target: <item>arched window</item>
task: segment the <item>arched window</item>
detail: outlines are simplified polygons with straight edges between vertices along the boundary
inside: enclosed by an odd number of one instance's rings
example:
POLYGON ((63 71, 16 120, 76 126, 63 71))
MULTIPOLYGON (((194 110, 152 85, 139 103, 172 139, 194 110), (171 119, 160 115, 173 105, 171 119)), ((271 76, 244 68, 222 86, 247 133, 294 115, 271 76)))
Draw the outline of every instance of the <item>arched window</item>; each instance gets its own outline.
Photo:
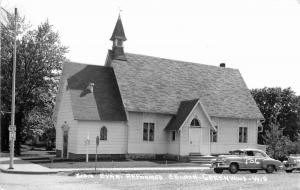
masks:
POLYGON ((107 128, 104 126, 103 126, 100 131, 100 140, 107 140, 107 128))
POLYGON ((191 121, 191 127, 201 127, 200 124, 199 120, 195 118, 191 121))

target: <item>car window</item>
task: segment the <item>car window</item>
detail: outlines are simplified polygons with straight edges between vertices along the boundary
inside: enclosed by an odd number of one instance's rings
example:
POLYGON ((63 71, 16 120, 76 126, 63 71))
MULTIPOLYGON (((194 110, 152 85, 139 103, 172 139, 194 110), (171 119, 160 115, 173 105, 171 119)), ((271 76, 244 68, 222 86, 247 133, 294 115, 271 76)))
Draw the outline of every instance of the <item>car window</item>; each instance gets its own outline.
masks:
POLYGON ((237 150, 239 151, 230 151, 230 154, 233 155, 243 155, 244 153, 245 152, 241 151, 237 150))
POLYGON ((246 155, 249 156, 254 156, 254 155, 253 151, 246 151, 246 155))
POLYGON ((265 155, 260 152, 256 151, 254 151, 254 156, 259 157, 265 157, 265 155))

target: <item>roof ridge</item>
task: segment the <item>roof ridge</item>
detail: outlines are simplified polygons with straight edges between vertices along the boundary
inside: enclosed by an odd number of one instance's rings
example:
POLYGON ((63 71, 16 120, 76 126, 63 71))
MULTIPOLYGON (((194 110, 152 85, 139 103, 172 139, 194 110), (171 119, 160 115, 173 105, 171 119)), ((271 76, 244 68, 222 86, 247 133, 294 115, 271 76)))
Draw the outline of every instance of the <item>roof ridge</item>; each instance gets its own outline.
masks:
POLYGON ((158 59, 167 60, 179 63, 183 63, 190 64, 199 65, 211 67, 223 69, 238 70, 240 69, 235 68, 225 67, 224 69, 222 66, 222 68, 216 65, 210 65, 201 63, 193 62, 186 61, 173 59, 165 58, 156 56, 141 54, 131 53, 125 52, 126 55, 128 55, 141 56, 146 57, 158 59))
POLYGON ((70 61, 67 61, 63 63, 66 64, 75 64, 87 66, 96 66, 110 68, 103 65, 98 65, 85 63, 79 62, 70 61))

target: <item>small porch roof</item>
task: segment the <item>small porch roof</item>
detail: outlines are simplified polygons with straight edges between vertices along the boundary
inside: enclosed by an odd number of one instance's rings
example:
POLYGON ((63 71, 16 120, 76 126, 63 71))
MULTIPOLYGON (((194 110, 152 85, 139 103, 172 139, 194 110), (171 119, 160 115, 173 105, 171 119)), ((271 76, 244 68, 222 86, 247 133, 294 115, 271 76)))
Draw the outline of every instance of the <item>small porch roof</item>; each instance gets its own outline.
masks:
POLYGON ((170 131, 179 130, 185 122, 191 113, 198 104, 199 104, 204 113, 208 120, 211 127, 215 130, 216 130, 215 125, 214 127, 214 122, 212 122, 204 107, 201 103, 199 99, 195 99, 193 100, 183 101, 181 102, 176 115, 174 115, 167 125, 165 129, 166 130, 170 131))

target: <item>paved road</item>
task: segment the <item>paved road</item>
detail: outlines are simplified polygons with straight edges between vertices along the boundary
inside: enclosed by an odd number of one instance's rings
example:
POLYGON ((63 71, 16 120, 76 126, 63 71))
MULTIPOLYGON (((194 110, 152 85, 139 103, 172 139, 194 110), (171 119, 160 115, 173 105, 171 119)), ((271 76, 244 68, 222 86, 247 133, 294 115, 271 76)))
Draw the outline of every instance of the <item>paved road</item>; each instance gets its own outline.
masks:
POLYGON ((271 190, 282 189, 286 190, 293 189, 300 189, 300 173, 285 174, 284 172, 272 174, 265 174, 264 172, 256 174, 245 173, 241 173, 233 175, 227 173, 220 175, 221 174, 205 173, 173 173, 129 174, 103 174, 93 176, 89 175, 66 176, 62 174, 58 175, 31 175, 9 174, 0 173, 0 190, 28 190, 69 189, 75 190, 80 189, 84 190, 103 189, 173 189, 208 189, 212 190, 221 189, 262 189, 271 190))

